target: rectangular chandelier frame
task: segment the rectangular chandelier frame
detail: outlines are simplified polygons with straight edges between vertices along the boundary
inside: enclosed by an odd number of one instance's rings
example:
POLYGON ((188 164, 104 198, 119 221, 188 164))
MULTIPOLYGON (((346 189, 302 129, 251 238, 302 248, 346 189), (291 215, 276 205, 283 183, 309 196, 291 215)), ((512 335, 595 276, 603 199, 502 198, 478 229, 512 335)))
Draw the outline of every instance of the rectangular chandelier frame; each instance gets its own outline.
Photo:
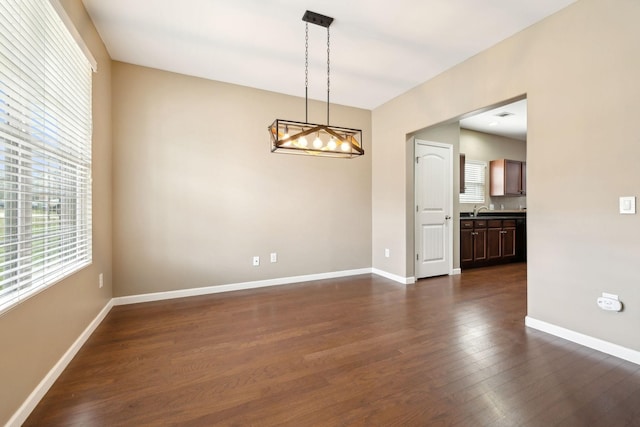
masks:
POLYGON ((330 93, 330 35, 329 28, 334 18, 306 10, 302 20, 306 22, 305 27, 305 122, 276 119, 268 129, 270 136, 272 153, 281 153, 311 155, 325 157, 352 158, 364 155, 362 143, 362 131, 358 129, 340 127, 329 125, 330 93), (327 28, 327 125, 308 123, 308 33, 309 23, 327 28))
POLYGON ((292 154, 315 155, 324 157, 353 158, 364 154, 362 143, 362 130, 356 129, 294 121, 280 119, 276 119, 269 128, 271 139, 271 152, 292 154))

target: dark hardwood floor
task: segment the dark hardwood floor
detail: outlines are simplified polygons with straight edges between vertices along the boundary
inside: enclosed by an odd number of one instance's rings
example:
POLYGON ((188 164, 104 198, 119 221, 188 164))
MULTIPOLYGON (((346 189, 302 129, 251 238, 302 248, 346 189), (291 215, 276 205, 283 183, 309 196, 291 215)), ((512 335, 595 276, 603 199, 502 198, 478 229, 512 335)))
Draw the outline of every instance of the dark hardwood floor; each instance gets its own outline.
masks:
POLYGON ((639 366, 525 327, 526 303, 526 264, 512 264, 466 271, 460 276, 431 278, 406 287, 372 275, 158 302, 114 307, 28 419, 25 425, 130 426, 150 425, 315 426, 640 426, 640 370, 639 366))

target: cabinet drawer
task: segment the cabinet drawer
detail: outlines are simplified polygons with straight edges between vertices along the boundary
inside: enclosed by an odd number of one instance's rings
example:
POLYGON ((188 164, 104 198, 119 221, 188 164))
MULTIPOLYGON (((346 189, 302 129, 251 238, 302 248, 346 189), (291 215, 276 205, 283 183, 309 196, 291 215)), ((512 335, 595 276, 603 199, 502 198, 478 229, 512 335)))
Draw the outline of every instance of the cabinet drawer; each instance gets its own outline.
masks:
POLYGON ((487 226, 487 221, 485 220, 476 220, 474 221, 475 225, 475 228, 486 228, 487 226))
POLYGON ((474 221, 470 220, 462 220, 461 223, 461 228, 465 229, 469 229, 473 228, 473 225, 474 221))
POLYGON ((514 219, 510 219, 508 220, 503 220, 503 227, 515 227, 516 225, 516 220, 514 219))
POLYGON ((493 228, 502 228, 502 220, 488 220, 488 227, 493 228))

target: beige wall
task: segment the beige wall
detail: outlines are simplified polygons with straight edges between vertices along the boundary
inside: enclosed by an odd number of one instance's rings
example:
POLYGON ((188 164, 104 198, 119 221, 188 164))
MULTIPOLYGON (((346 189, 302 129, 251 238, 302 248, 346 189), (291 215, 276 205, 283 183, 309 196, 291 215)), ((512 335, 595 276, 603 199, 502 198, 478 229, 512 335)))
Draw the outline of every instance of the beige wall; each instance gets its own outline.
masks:
MULTIPOLYGON (((267 128, 275 118, 304 121, 304 99, 121 63, 113 62, 114 203, 114 297, 371 267, 371 111, 337 106, 331 106, 332 124, 362 129, 366 156, 354 159, 333 159, 271 153, 267 128), (261 257, 261 266, 253 267, 250 261, 255 254, 261 257), (278 253, 278 263, 269 263, 270 252, 278 253)), ((322 123, 325 119, 325 103, 311 102, 309 120, 322 123)))
MULTIPOLYGON (((526 196, 522 197, 496 196, 490 197, 490 187, 489 164, 491 160, 502 159, 506 159, 522 161, 526 161, 526 142, 524 141, 484 133, 466 129, 460 129, 460 152, 465 154, 467 160, 478 160, 487 162, 487 168, 485 194, 486 206, 493 204, 496 210, 499 210, 503 205, 505 210, 518 210, 522 207, 526 208, 526 196)), ((475 204, 470 204, 460 204, 460 210, 463 212, 472 212, 475 204)))
POLYGON ((93 79, 93 264, 61 282, 40 293, 0 316, 0 341, 2 345, 2 361, 0 371, 0 425, 4 425, 111 298, 112 294, 111 268, 111 94, 110 59, 80 0, 62 0, 61 2, 98 62, 98 70, 93 79), (104 272, 104 288, 98 289, 98 274, 104 272))
MULTIPOLYGON (((638 76, 640 72, 640 57, 637 53, 640 37, 637 19, 640 14, 640 1, 620 0, 614 3, 604 0, 582 0, 380 107, 373 111, 373 254, 380 252, 390 240, 407 241, 407 188, 408 182, 406 133, 525 94, 528 100, 527 182, 528 234, 528 316, 640 351, 640 338, 636 325, 640 324, 640 264, 636 261, 640 250, 640 215, 618 215, 618 196, 638 195, 640 144, 635 122, 640 113, 638 76), (616 314, 599 310, 595 302, 602 291, 619 294, 626 310, 616 314)), ((397 258, 386 269, 400 276, 408 275, 405 258, 397 258)), ((374 267, 380 266, 374 257, 374 267)))

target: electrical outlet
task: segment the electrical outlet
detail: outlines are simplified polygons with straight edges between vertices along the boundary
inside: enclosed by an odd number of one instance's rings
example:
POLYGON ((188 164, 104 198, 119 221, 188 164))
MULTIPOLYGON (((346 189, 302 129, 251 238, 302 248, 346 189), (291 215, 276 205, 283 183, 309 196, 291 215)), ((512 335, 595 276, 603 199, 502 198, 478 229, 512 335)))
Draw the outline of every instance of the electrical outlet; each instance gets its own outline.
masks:
POLYGON ((619 210, 620 214, 636 214, 636 200, 635 196, 628 196, 626 197, 619 197, 619 210))
POLYGON ((103 273, 100 273, 98 278, 99 280, 99 288, 102 288, 104 283, 103 282, 103 273))
POLYGON ((622 311, 623 306, 619 299, 618 295, 603 292, 601 297, 597 298, 597 303, 600 308, 604 310, 618 312, 622 311))
POLYGON ((277 252, 276 254, 275 252, 270 254, 270 262, 272 263, 276 263, 277 261, 277 252))
POLYGON ((390 256, 390 250, 389 248, 385 248, 384 252, 384 256, 387 258, 391 257, 390 256))
POLYGON ((253 266, 259 266, 260 264, 260 257, 258 256, 254 256, 253 259, 253 266))

